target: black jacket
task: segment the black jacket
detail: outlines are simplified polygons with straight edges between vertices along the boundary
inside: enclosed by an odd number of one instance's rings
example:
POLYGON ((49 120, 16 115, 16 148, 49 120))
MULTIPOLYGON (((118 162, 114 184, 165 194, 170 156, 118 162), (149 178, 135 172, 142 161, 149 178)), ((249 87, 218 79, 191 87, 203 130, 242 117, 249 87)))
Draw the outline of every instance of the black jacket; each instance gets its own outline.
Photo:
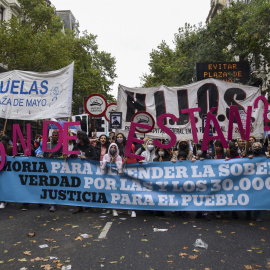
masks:
MULTIPOLYGON (((97 157, 95 148, 90 144, 84 145, 76 144, 73 149, 72 151, 78 151, 78 150, 85 153, 85 157, 88 159, 93 160, 97 160, 97 157)), ((78 157, 78 155, 72 154, 73 155, 69 156, 73 158, 78 157)))

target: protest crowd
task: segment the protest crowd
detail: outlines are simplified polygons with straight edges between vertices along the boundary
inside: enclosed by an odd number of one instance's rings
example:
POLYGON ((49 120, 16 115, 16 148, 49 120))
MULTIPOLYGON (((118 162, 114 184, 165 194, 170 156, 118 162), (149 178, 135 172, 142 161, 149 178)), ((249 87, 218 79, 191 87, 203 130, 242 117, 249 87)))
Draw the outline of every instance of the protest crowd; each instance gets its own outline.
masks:
MULTIPOLYGON (((152 139, 147 137, 141 138, 145 142, 142 144, 136 143, 132 144, 131 150, 134 154, 143 156, 146 160, 138 160, 135 158, 125 156, 125 150, 127 142, 126 138, 123 133, 119 133, 111 132, 97 137, 95 132, 89 132, 89 134, 83 131, 74 131, 69 130, 69 136, 77 136, 77 140, 68 140, 68 150, 75 150, 80 151, 79 155, 72 154, 70 155, 63 155, 63 145, 57 151, 49 152, 42 152, 42 144, 47 143, 47 149, 53 149, 58 144, 59 132, 56 128, 51 133, 46 143, 43 141, 42 135, 36 135, 35 138, 31 138, 31 156, 41 158, 59 158, 66 159, 79 158, 83 160, 93 160, 100 161, 100 168, 103 173, 110 169, 110 165, 114 163, 120 175, 125 172, 126 164, 148 162, 158 162, 169 161, 173 164, 186 160, 202 164, 205 159, 223 159, 225 162, 231 159, 242 158, 251 159, 254 157, 270 157, 270 146, 268 146, 268 140, 258 140, 252 136, 246 141, 240 138, 235 140, 228 141, 229 148, 224 149, 222 144, 219 140, 209 141, 207 150, 202 151, 202 141, 196 144, 183 138, 178 141, 173 148, 167 149, 160 147, 156 147, 152 139)), ((10 138, 4 134, 3 125, 0 125, 0 140, 4 147, 7 156, 12 156, 12 150, 13 144, 10 138)), ((218 211, 214 212, 200 211, 196 211, 196 218, 203 218, 207 220, 211 220, 211 216, 214 216, 220 220, 222 214, 218 211)), ((257 210, 255 211, 246 211, 246 219, 252 219, 252 212, 256 221, 262 221, 261 216, 261 211, 257 210)), ((18 156, 24 156, 24 151, 19 140, 17 141, 18 156)), ((184 211, 172 212, 184 218, 188 216, 188 212, 184 211)), ((114 216, 119 216, 116 209, 109 209, 106 211, 114 216)), ((152 211, 152 214, 159 216, 164 216, 166 212, 160 211, 152 211)), ((73 211, 74 215, 83 211, 83 207, 79 206, 73 211)), ((22 203, 21 210, 25 211, 29 208, 29 203, 22 203)), ((236 210, 225 214, 231 214, 233 218, 238 219, 238 214, 236 210)), ((57 205, 52 204, 49 208, 49 212, 55 212, 57 205)), ((130 208, 128 212, 131 217, 136 217, 136 212, 130 208)), ((9 205, 5 202, 0 202, 0 210, 9 205)), ((160 138, 161 144, 167 144, 169 140, 160 138)))

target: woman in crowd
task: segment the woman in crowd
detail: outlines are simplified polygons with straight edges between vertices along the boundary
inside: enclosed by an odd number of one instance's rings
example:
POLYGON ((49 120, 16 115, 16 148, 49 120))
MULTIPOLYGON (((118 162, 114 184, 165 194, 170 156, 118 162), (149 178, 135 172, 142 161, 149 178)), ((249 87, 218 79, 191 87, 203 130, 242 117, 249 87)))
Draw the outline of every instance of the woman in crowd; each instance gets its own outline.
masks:
POLYGON ((98 161, 102 161, 104 156, 108 151, 108 150, 110 143, 109 138, 104 134, 97 139, 96 139, 94 144, 93 144, 95 148, 96 152, 97 159, 98 161))
MULTIPOLYGON (((110 164, 110 169, 111 171, 111 166, 113 163, 115 164, 119 174, 123 172, 122 165, 122 159, 120 155, 119 156, 119 151, 118 147, 116 143, 111 143, 108 149, 108 153, 104 155, 103 159, 104 160, 100 161, 100 168, 102 173, 104 173, 106 172, 106 168, 108 163, 110 164)), ((117 210, 113 209, 112 212, 113 216, 118 216, 117 210)))
POLYGON ((118 133, 116 137, 116 143, 118 147, 119 151, 119 155, 121 156, 122 159, 124 157, 126 144, 126 139, 124 135, 122 134, 124 133, 118 133))
POLYGON ((147 137, 144 137, 146 138, 143 138, 144 143, 136 150, 135 154, 138 155, 142 155, 140 154, 146 150, 146 142, 151 138, 147 137))
POLYGON ((141 154, 141 156, 146 157, 144 158, 146 159, 138 161, 141 163, 144 162, 153 162, 154 158, 156 157, 155 154, 155 147, 154 143, 152 139, 149 139, 146 143, 145 152, 144 150, 141 154))
POLYGON ((179 140, 177 144, 177 148, 173 155, 172 160, 174 162, 175 162, 177 158, 178 161, 178 159, 177 157, 180 152, 184 152, 185 154, 185 159, 187 160, 191 160, 193 156, 193 154, 191 150, 190 149, 188 140, 187 140, 184 138, 183 138, 179 140))
POLYGON ((245 140, 241 139, 243 138, 238 138, 237 140, 238 148, 238 152, 241 157, 246 157, 246 153, 245 140))
MULTIPOLYGON (((157 147, 155 151, 155 153, 156 157, 152 160, 155 162, 170 161, 172 157, 172 155, 168 149, 165 149, 161 147, 157 147)), ((165 215, 164 211, 155 211, 155 216, 163 216, 165 215)))

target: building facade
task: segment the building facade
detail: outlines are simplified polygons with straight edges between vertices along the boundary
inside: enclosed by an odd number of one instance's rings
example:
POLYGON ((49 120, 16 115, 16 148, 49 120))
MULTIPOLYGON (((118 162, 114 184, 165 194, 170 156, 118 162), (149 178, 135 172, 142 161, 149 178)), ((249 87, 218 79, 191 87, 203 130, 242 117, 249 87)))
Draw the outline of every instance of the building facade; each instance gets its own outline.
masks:
POLYGON ((80 33, 79 28, 79 23, 74 16, 70 10, 56 10, 56 14, 61 17, 61 18, 64 23, 64 29, 66 29, 66 28, 74 30, 75 33, 78 38, 80 33))
POLYGON ((13 16, 17 16, 16 17, 20 15, 21 11, 19 3, 17 0, 0 0, 0 23, 3 21, 7 21, 13 17, 13 16))
POLYGON ((248 3, 252 0, 210 0, 210 8, 209 13, 206 20, 206 24, 209 24, 212 18, 213 18, 218 14, 220 13, 222 9, 231 5, 233 1, 234 2, 239 2, 248 3))
MULTIPOLYGON (((19 3, 17 0, 0 0, 0 26, 3 21, 6 21, 10 20, 13 16, 17 16, 16 17, 20 15, 21 11, 19 3)), ((7 71, 7 66, 6 66, 1 63, 0 64, 0 72, 3 72, 7 71)))

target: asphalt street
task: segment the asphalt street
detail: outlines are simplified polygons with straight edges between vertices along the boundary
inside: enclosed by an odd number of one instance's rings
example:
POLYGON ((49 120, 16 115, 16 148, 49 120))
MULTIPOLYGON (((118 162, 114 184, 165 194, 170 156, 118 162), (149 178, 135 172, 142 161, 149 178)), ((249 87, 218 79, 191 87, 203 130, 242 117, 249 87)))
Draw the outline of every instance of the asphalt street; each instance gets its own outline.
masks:
POLYGON ((195 218, 196 212, 189 212, 187 218, 167 211, 163 217, 155 216, 153 212, 145 211, 137 211, 137 218, 131 218, 126 211, 119 211, 118 218, 106 213, 106 210, 90 208, 79 214, 72 214, 73 206, 58 206, 56 212, 49 212, 47 204, 41 207, 32 203, 27 211, 21 211, 21 204, 10 203, 6 208, 0 210, 0 231, 1 235, 0 246, 0 269, 6 270, 33 269, 71 269, 75 270, 106 269, 136 269, 140 270, 187 269, 205 270, 222 269, 270 269, 270 211, 261 212, 262 222, 246 219, 245 212, 239 212, 239 219, 233 219, 230 212, 221 212, 222 218, 217 220, 212 213, 211 221, 195 218), (194 246, 195 242, 199 243, 199 246, 194 246))

